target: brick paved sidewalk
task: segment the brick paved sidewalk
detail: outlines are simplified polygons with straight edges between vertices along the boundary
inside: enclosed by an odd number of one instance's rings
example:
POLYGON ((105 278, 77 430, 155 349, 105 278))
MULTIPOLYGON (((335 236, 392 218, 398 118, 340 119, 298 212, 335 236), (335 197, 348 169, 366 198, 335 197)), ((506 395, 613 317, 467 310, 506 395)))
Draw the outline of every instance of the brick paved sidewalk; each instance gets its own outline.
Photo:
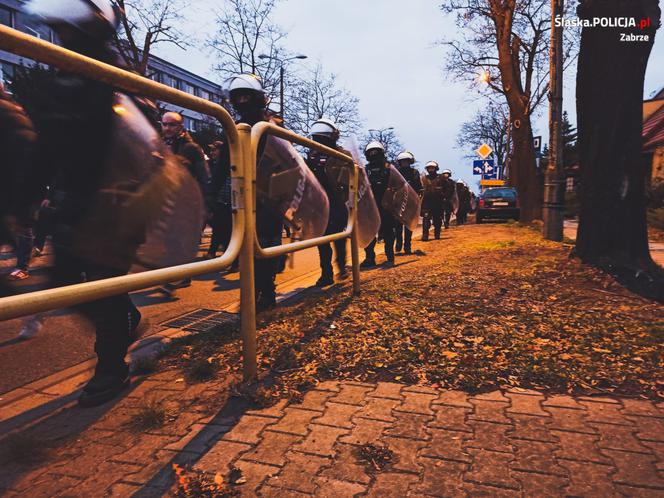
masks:
POLYGON ((170 425, 132 440, 122 428, 127 414, 122 410, 149 392, 170 392, 174 398, 196 400, 201 394, 222 387, 206 385, 180 387, 163 378, 148 381, 86 431, 95 433, 93 440, 83 435, 86 445, 57 464, 25 474, 11 482, 9 496, 158 496, 173 494, 173 462, 206 472, 227 476, 233 467, 240 470, 245 482, 234 487, 243 495, 283 498, 313 496, 339 498, 357 496, 384 497, 510 496, 647 497, 664 496, 664 405, 644 400, 550 396, 527 390, 499 391, 473 396, 464 393, 397 384, 323 383, 305 395, 302 403, 287 405, 285 401, 265 410, 223 410, 211 416, 197 412, 195 402, 170 425), (370 473, 358 460, 357 448, 367 443, 388 447, 395 459, 387 468, 370 473))

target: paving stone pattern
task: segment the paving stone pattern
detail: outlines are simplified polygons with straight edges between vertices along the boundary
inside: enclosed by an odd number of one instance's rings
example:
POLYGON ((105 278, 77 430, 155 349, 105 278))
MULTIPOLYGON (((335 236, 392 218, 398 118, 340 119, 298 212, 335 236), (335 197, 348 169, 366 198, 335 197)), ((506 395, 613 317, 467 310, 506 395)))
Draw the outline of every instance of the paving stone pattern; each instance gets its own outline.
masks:
POLYGON ((172 462, 190 466, 205 473, 227 475, 238 468, 245 479, 235 488, 245 497, 435 497, 479 496, 504 497, 664 497, 664 405, 644 400, 560 396, 547 396, 535 391, 518 389, 473 395, 461 392, 390 383, 325 382, 306 394, 301 402, 288 405, 283 401, 268 409, 244 412, 234 419, 183 413, 172 426, 142 437, 133 447, 117 435, 117 427, 102 420, 92 427, 91 444, 56 467, 42 468, 7 486, 15 496, 167 496, 173 493, 172 462), (371 470, 358 460, 357 447, 368 443, 389 448, 395 457, 389 467, 371 470))
POLYGON ((250 485, 239 487, 244 496, 426 497, 473 496, 664 496, 664 468, 662 450, 664 443, 664 409, 644 400, 621 400, 606 398, 547 397, 535 391, 520 390, 488 393, 474 397, 461 392, 439 391, 388 383, 364 384, 330 383, 306 394, 302 403, 286 407, 275 419, 273 411, 252 411, 250 425, 258 429, 244 440, 249 446, 227 445, 234 437, 233 430, 217 444, 225 453, 224 466, 197 465, 202 470, 226 474, 232 467, 262 466, 262 480, 249 478, 250 485), (396 455, 396 461, 383 471, 369 472, 358 461, 354 447, 366 443, 388 447, 396 455))

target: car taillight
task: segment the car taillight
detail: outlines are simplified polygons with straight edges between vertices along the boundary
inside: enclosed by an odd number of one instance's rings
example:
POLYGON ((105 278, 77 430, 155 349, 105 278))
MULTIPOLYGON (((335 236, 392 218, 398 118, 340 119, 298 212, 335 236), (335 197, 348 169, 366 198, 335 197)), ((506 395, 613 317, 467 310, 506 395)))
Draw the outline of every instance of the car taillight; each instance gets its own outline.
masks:
POLYGON ((480 208, 484 208, 485 206, 485 201, 484 199, 480 199, 479 202, 479 206, 480 208))

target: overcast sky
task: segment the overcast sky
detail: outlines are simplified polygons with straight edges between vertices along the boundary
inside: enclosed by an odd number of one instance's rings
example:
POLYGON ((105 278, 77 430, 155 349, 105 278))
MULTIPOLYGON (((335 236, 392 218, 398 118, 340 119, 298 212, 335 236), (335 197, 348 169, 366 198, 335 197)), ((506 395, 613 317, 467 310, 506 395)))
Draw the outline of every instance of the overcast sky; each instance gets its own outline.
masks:
MULTIPOLYGON (((360 99, 360 111, 367 128, 394 127, 405 146, 414 153, 420 165, 430 160, 437 160, 443 168, 451 168, 455 177, 462 177, 475 187, 478 177, 472 176, 470 160, 462 158, 466 153, 455 148, 455 138, 462 123, 470 118, 482 105, 482 100, 474 100, 466 85, 448 80, 443 70, 444 49, 435 43, 442 38, 453 36, 457 29, 452 19, 439 11, 440 0, 334 0, 283 0, 275 12, 274 21, 288 32, 284 45, 291 51, 308 55, 309 59, 295 62, 306 67, 321 62, 326 71, 336 73, 340 83, 360 99)), ((185 68, 215 81, 220 81, 211 69, 214 61, 204 49, 190 49, 186 53, 176 48, 158 47, 157 54, 185 68)), ((210 13, 224 3, 213 0, 197 0, 186 14, 189 20, 183 31, 194 34, 194 42, 202 44, 206 34, 214 31, 214 16, 210 13)), ((646 79, 645 97, 664 87, 664 32, 660 32, 651 55, 646 79)), ((575 122, 574 71, 573 67, 566 75, 564 107, 575 122)), ((548 142, 547 111, 545 107, 535 124, 535 135, 544 135, 544 142, 548 142)), ((468 144, 468 150, 474 150, 478 144, 468 144)))

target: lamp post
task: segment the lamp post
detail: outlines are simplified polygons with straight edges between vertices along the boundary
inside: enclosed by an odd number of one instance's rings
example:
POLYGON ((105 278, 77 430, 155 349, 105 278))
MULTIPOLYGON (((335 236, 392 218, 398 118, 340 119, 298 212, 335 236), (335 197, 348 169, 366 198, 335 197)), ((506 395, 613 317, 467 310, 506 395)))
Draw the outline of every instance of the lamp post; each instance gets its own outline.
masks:
POLYGON ((564 211, 564 181, 563 158, 562 123, 563 85, 563 28, 555 23, 556 17, 562 16, 564 9, 564 0, 551 0, 551 42, 550 46, 549 127, 550 134, 549 143, 549 159, 545 173, 543 215, 543 235, 545 239, 556 241, 563 241, 564 211))
POLYGON ((378 139, 381 143, 385 140, 383 138, 383 133, 388 132, 386 131, 394 130, 394 127, 385 127, 387 128, 375 129, 371 129, 367 130, 371 133, 374 132, 378 134, 378 139))
POLYGON ((307 59, 308 55, 300 54, 294 56, 282 59, 277 58, 266 54, 261 54, 257 56, 260 59, 271 59, 276 61, 280 63, 280 110, 282 122, 282 126, 285 122, 284 101, 284 64, 289 61, 297 59, 307 59))

